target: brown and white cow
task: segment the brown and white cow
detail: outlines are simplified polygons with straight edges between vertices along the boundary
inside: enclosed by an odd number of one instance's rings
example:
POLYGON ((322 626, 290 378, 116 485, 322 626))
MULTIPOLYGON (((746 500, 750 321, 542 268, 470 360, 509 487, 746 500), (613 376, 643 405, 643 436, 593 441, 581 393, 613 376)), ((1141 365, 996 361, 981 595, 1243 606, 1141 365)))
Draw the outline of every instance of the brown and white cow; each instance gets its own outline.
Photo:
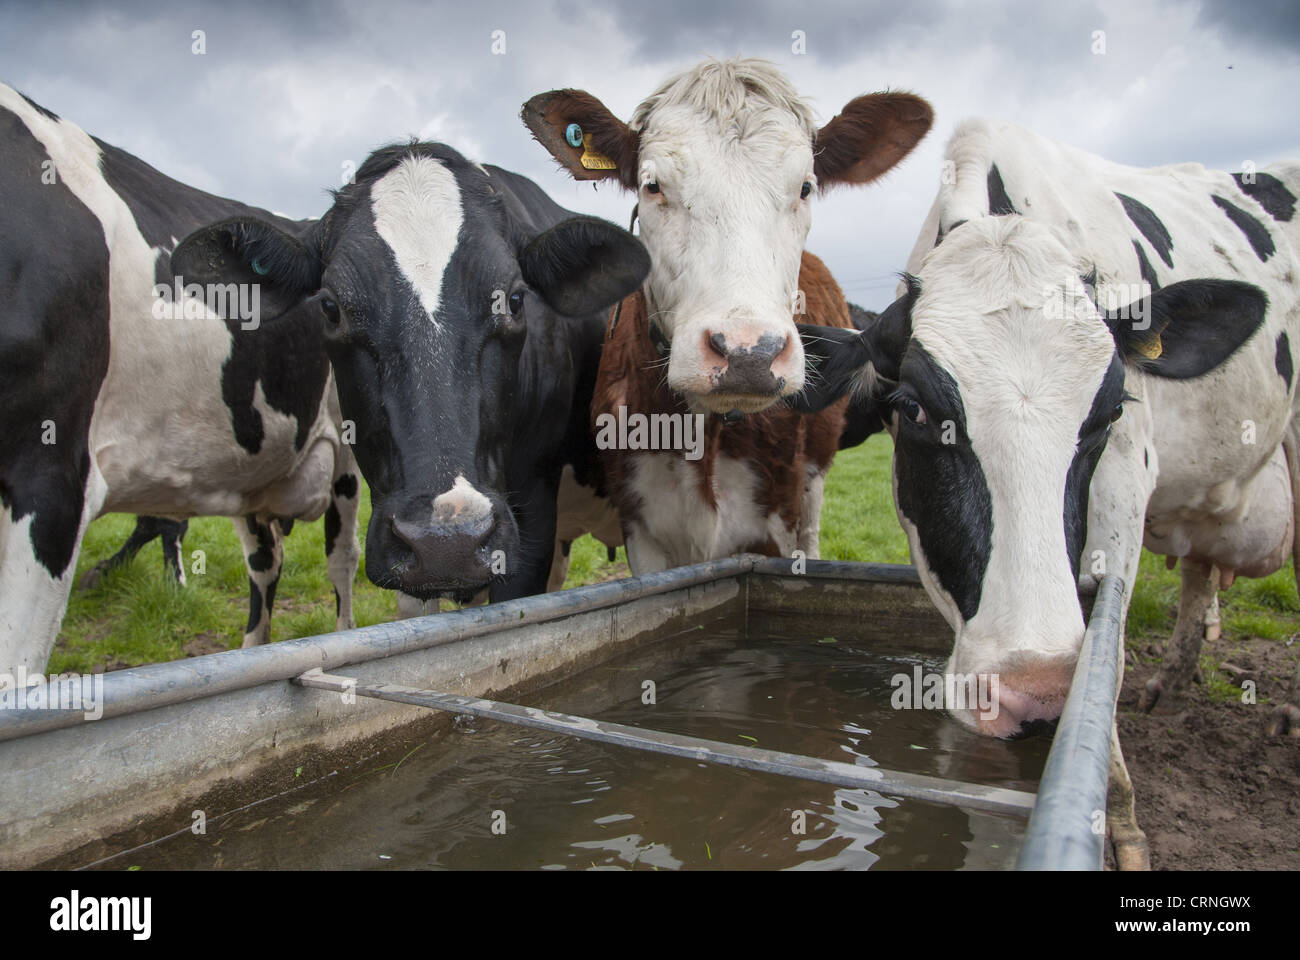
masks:
POLYGON ((640 292, 619 308, 603 359, 593 414, 700 414, 706 421, 701 459, 683 462, 682 451, 614 451, 606 456, 613 494, 622 512, 631 569, 638 574, 749 549, 786 554, 796 548, 815 558, 822 485, 842 427, 842 411, 808 424, 775 404, 805 387, 804 354, 794 321, 802 285, 806 322, 850 326, 845 298, 818 260, 802 253, 811 222, 810 194, 837 185, 870 183, 901 161, 929 130, 933 114, 925 100, 907 93, 879 93, 855 98, 825 126, 817 129, 810 106, 772 63, 742 58, 706 61, 670 79, 640 105, 626 125, 593 96, 580 90, 557 90, 535 96, 524 105, 522 118, 534 135, 576 180, 608 179, 636 193, 641 238, 651 255, 652 269, 640 292))
MULTIPOLYGON (((602 462, 610 496, 620 515, 632 572, 639 574, 742 552, 790 557, 796 549, 816 558, 823 484, 843 434, 845 400, 812 415, 801 415, 782 403, 737 419, 694 413, 688 401, 669 387, 660 373, 663 360, 652 338, 644 293, 638 290, 613 311, 603 350, 592 408, 593 426, 599 443, 603 430, 628 411, 647 417, 649 424, 676 424, 695 416, 699 435, 692 438, 695 450, 635 450, 602 443, 602 462)), ((820 259, 804 251, 799 283, 808 308, 801 322, 851 329, 850 310, 838 285, 820 259)))

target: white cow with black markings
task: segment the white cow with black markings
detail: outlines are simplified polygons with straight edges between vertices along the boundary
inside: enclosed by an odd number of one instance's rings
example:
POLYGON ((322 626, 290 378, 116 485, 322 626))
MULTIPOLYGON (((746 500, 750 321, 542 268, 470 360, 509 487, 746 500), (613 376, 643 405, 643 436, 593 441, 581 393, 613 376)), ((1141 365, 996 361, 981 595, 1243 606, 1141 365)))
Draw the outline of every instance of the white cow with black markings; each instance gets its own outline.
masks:
POLYGON ((0 609, 0 681, 44 670, 56 640, 86 526, 104 512, 178 518, 218 514, 234 517, 250 576, 250 614, 244 646, 265 642, 283 555, 282 531, 290 520, 325 517, 329 576, 336 590, 338 628, 352 627, 351 586, 360 553, 355 532, 359 484, 350 447, 343 442, 341 416, 316 312, 300 309, 287 321, 261 327, 250 282, 191 300, 162 294, 175 289, 170 259, 178 239, 213 221, 257 213, 296 233, 311 227, 182 185, 0 83, 0 336, 0 609))
MULTIPOLYGON (((1147 690, 1147 706, 1175 707, 1187 690, 1220 584, 1277 571, 1294 549, 1300 467, 1294 348, 1300 340, 1300 224, 1294 219, 1300 164, 1282 164, 1248 176, 1217 172, 1193 163, 1145 170, 1116 164, 1011 124, 974 119, 959 126, 947 149, 950 171, 913 251, 901 297, 866 331, 829 346, 821 328, 805 344, 824 375, 804 401, 814 408, 855 384, 880 401, 895 438, 894 482, 898 513, 925 586, 957 633, 949 671, 999 677, 997 709, 956 712, 959 719, 983 733, 1011 737, 1060 717, 1085 631, 1075 588, 1094 589, 1101 574, 1118 574, 1131 591, 1142 546, 1182 562, 1183 598, 1162 671, 1147 690)), ((1108 823, 1121 867, 1149 864, 1145 838, 1134 820, 1132 789, 1114 736, 1108 823)), ((1283 707, 1275 725, 1292 726, 1300 712, 1283 707)))

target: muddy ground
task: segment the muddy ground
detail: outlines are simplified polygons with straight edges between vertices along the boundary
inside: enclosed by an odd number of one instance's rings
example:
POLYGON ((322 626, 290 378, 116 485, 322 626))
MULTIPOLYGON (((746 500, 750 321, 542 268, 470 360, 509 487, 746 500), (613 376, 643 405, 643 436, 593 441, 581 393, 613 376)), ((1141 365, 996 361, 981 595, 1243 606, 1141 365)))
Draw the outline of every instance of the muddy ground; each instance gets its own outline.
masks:
POLYGON ((1159 667, 1141 657, 1127 668, 1118 710, 1120 740, 1135 789, 1137 821, 1147 834, 1154 870, 1300 870, 1300 736, 1264 737, 1264 728, 1275 704, 1285 701, 1300 653, 1300 641, 1289 648, 1276 642, 1256 639, 1229 644, 1208 651, 1247 671, 1233 679, 1256 678, 1258 699, 1269 698, 1270 703, 1244 704, 1239 695, 1232 699, 1211 698, 1207 682, 1194 683, 1187 710, 1172 714, 1142 714, 1137 707, 1139 692, 1159 667))

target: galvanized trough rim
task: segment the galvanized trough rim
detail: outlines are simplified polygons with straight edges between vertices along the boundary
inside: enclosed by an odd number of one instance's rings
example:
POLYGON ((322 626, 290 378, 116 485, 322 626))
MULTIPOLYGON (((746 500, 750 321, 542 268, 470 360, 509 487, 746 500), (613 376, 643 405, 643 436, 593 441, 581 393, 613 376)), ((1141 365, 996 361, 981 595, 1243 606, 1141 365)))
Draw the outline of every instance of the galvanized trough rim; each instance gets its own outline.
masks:
MULTIPOLYGON (((102 718, 111 718, 255 687, 279 680, 287 681, 316 667, 325 670, 430 648, 486 634, 509 624, 549 622, 643 598, 750 573, 758 560, 764 572, 789 573, 789 563, 746 554, 666 571, 457 611, 271 643, 266 645, 116 671, 104 675, 102 718)), ((0 742, 90 722, 81 710, 0 710, 0 742)), ((808 561, 808 576, 874 580, 883 583, 916 582, 914 568, 883 564, 851 564, 808 561)))
MULTIPOLYGON (((278 642, 187 659, 115 671, 104 676, 103 718, 115 717, 250 688, 279 680, 287 681, 313 668, 331 669, 425 649, 489 633, 505 625, 548 622, 642 598, 748 573, 753 559, 741 555, 635 578, 625 579, 474 608, 278 642)), ((87 723, 83 710, 0 710, 0 741, 87 723)))
POLYGON ((1106 576, 1100 582, 1069 693, 1038 787, 1036 803, 1017 865, 1018 870, 1102 870, 1112 734, 1119 682, 1124 582, 1116 576, 1106 576))
POLYGON ((850 561, 809 560, 801 561, 802 572, 796 573, 791 559, 752 555, 745 555, 750 562, 748 572, 759 575, 819 579, 856 580, 876 583, 921 586, 921 581, 915 565, 869 563, 850 561))

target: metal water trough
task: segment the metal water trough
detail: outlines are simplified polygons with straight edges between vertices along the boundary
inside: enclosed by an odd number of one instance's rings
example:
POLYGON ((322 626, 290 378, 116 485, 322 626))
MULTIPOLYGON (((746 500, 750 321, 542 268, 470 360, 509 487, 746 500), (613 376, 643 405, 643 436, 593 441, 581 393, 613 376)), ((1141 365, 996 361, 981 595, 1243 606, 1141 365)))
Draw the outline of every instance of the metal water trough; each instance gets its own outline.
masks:
POLYGON ((218 814, 321 776, 404 728, 428 722, 429 710, 465 712, 643 749, 982 810, 1030 817, 1020 869, 1100 869, 1104 837, 1094 830, 1095 811, 1105 810, 1111 725, 1116 691, 1121 584, 1108 577, 1099 589, 1073 684, 1036 797, 1016 791, 707 741, 541 711, 499 701, 522 696, 613 657, 713 620, 776 613, 866 615, 880 630, 950 637, 911 567, 810 561, 804 574, 792 574, 790 561, 744 556, 517 601, 116 672, 104 678, 101 719, 89 721, 80 710, 0 710, 0 867, 72 866, 187 827, 196 808, 218 814))

